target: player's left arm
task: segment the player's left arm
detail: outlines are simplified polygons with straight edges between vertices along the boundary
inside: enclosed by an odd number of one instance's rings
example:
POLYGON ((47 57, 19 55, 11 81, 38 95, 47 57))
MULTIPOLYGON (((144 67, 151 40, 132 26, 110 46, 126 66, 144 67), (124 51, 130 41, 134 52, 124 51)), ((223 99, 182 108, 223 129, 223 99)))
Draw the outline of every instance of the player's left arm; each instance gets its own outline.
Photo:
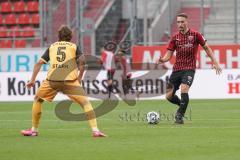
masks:
POLYGON ((81 80, 82 80, 85 69, 85 62, 86 64, 85 60, 85 56, 83 55, 82 55, 78 58, 79 70, 78 80, 81 84, 81 80))
POLYGON ((222 70, 219 64, 214 56, 212 49, 211 49, 207 43, 206 41, 203 47, 203 48, 207 54, 210 58, 212 62, 213 68, 214 69, 216 70, 216 74, 221 74, 222 70))
POLYGON ((85 58, 84 54, 81 50, 80 47, 77 46, 76 53, 77 60, 78 62, 78 66, 79 72, 78 79, 79 83, 81 83, 85 69, 86 58, 85 58))

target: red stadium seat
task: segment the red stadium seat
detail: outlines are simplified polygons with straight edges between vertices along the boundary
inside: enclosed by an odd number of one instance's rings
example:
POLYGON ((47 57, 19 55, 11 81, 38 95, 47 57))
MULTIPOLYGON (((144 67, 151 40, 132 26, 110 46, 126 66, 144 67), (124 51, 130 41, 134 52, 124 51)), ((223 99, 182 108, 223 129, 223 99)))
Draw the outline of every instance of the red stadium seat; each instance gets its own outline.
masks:
POLYGON ((25 37, 33 37, 34 35, 34 31, 33 27, 29 26, 27 26, 23 28, 23 32, 22 36, 25 37))
POLYGON ((35 25, 39 25, 39 14, 33 14, 32 16, 31 23, 35 25))
POLYGON ((40 47, 41 42, 40 39, 35 39, 32 43, 32 45, 30 46, 37 48, 35 47, 40 47))
POLYGON ((31 1, 27 2, 27 11, 30 12, 38 12, 39 10, 39 5, 38 1, 31 1))
POLYGON ((5 20, 5 24, 10 25, 15 25, 16 23, 16 18, 15 14, 8 14, 7 16, 6 14, 5 20))
POLYGON ((15 48, 25 48, 27 43, 26 40, 16 40, 14 44, 15 46, 15 48))
POLYGON ((2 16, 2 14, 0 14, 0 25, 4 24, 4 20, 2 16))
POLYGON ((19 2, 15 2, 13 5, 13 11, 16 12, 25 12, 25 5, 24 1, 17 1, 19 2))
POLYGON ((5 48, 12 48, 12 40, 6 40, 5 43, 5 48))
POLYGON ((0 29, 0 38, 3 38, 8 37, 7 27, 3 26, 1 26, 0 29))
POLYGON ((30 22, 30 18, 29 14, 28 14, 22 13, 24 14, 19 15, 18 19, 18 23, 23 25, 31 23, 30 22))
POLYGON ((4 40, 0 41, 0 48, 12 48, 12 41, 10 40, 4 40))
POLYGON ((0 40, 0 48, 4 48, 4 44, 2 43, 5 41, 0 40))
POLYGON ((2 2, 1 5, 1 12, 4 13, 8 13, 12 12, 12 6, 10 2, 6 1, 7 2, 2 2))
POLYGON ((11 30, 9 34, 10 37, 21 37, 22 36, 22 32, 20 31, 21 29, 17 26, 13 26, 12 25, 11 30))

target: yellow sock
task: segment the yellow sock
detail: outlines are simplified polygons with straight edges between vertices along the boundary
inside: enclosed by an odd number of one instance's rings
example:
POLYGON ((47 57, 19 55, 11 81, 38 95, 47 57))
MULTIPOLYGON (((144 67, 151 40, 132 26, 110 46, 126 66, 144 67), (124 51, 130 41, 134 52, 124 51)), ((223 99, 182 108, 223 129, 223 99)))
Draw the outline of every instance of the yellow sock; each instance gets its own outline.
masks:
POLYGON ((88 120, 89 124, 93 131, 99 130, 97 128, 97 123, 95 113, 93 110, 92 106, 90 102, 87 102, 83 107, 84 111, 86 114, 86 116, 88 120))
POLYGON ((36 101, 33 102, 32 111, 32 126, 36 131, 39 126, 39 122, 41 117, 41 114, 42 102, 36 101))

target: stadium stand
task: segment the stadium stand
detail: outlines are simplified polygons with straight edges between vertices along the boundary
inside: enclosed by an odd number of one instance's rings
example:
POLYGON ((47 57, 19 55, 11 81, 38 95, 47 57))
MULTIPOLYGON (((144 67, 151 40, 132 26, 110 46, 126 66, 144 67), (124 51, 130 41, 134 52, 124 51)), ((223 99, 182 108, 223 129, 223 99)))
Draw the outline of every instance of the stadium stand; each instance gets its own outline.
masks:
MULTIPOLYGON (((205 32, 206 37, 211 43, 218 44, 229 44, 234 43, 235 36, 240 37, 240 27, 236 28, 238 29, 238 35, 235 35, 234 30, 234 12, 233 8, 236 6, 234 6, 234 2, 235 1, 231 0, 227 2, 223 0, 219 0, 218 3, 214 3, 212 7, 210 15, 209 14, 209 19, 205 21, 204 34, 205 32)), ((240 24, 240 13, 239 11, 237 12, 238 22, 238 27, 240 24)), ((240 9, 240 5, 239 2, 237 8, 240 9)))
MULTIPOLYGON (((234 12, 232 8, 234 8, 234 0, 229 0, 227 4, 225 0, 219 0, 213 5, 210 4, 216 0, 204 0, 204 26, 201 26, 201 11, 200 0, 181 0, 181 9, 177 12, 186 12, 190 17, 190 27, 194 29, 202 31, 207 39, 212 43, 234 43, 235 38, 240 36, 240 27, 238 27, 238 35, 235 35, 234 28, 234 12)), ((4 41, 8 40, 13 41, 11 45, 1 45, 3 46, 14 47, 16 39, 23 39, 27 41, 26 46, 36 47, 40 47, 39 35, 41 35, 40 30, 39 0, 2 0, 0 3, 0 40, 4 41)), ((111 40, 120 41, 127 31, 130 24, 129 17, 124 17, 121 8, 124 1, 112 0, 86 0, 85 2, 83 15, 85 19, 89 19, 94 22, 95 28, 95 44, 100 45, 95 47, 97 52, 102 45, 102 42, 111 40), (115 2, 109 7, 108 9, 109 2, 115 2)), ((48 37, 43 37, 44 41, 50 43, 57 40, 56 32, 61 24, 66 24, 67 0, 54 0, 54 4, 52 10, 52 23, 51 28, 52 34, 46 36, 48 37)), ((143 41, 143 18, 136 15, 136 40, 143 41)), ((74 28, 76 20, 75 16, 76 14, 76 0, 70 0, 70 25, 74 28)), ((160 31, 162 34, 158 40, 154 39, 153 42, 158 41, 167 42, 169 39, 169 35, 163 31, 166 30, 166 25, 164 29, 160 31)), ((92 40, 88 37, 84 37, 84 46, 89 46, 92 40)), ((171 26, 171 33, 175 33, 177 30, 174 19, 171 26)), ((149 13, 154 11, 149 2, 149 13)), ((148 20, 150 26, 152 20, 150 17, 148 20)), ((239 22, 240 16, 240 12, 237 12, 239 22)), ((76 36, 74 36, 72 41, 76 42, 76 36)), ((157 0, 153 3, 160 3, 160 0, 157 0)), ((155 29, 159 29, 158 25, 155 29)), ((91 52, 89 48, 87 52, 91 52)), ((237 8, 240 9, 240 4, 237 8)), ((166 1, 161 0, 162 3, 166 1)))
POLYGON ((34 32, 34 28, 31 26, 27 26, 23 28, 22 37, 34 37, 35 33, 34 32))
POLYGON ((20 14, 18 17, 18 24, 22 25, 26 25, 30 24, 30 18, 29 14, 23 13, 24 14, 20 14))
POLYGON ((39 25, 40 21, 40 18, 38 13, 34 13, 36 14, 32 14, 31 20, 31 24, 35 25, 39 25))
POLYGON ((26 43, 27 43, 25 39, 23 39, 14 41, 15 43, 15 48, 25 48, 26 47, 26 43))
POLYGON ((116 33, 119 33, 119 29, 117 29, 121 22, 122 16, 122 4, 121 6, 122 1, 115 1, 107 13, 104 17, 104 18, 99 25, 96 31, 96 53, 99 54, 100 49, 103 45, 103 43, 111 40, 115 41, 118 39, 114 39, 117 37, 116 33))
POLYGON ((12 41, 10 40, 1 40, 0 43, 0 47, 3 48, 11 48, 12 46, 12 41))
POLYGON ((39 10, 39 2, 37 1, 29 1, 28 3, 27 1, 26 10, 28 12, 38 12, 39 10))
POLYGON ((25 12, 25 5, 24 1, 16 1, 18 2, 14 2, 13 5, 13 12, 17 13, 18 12, 25 12))
POLYGON ((0 24, 1 26, 4 22, 3 19, 4 21, 2 14, 0 14, 0 24))
POLYGON ((6 2, 2 2, 1 5, 1 12, 4 13, 11 13, 12 11, 12 6, 11 2, 7 1, 6 2))
MULTIPOLYGON (((0 31, 1 48, 10 48, 14 47, 19 48, 24 48, 29 45, 30 46, 35 41, 34 39, 35 35, 40 35, 34 32, 38 32, 40 26, 39 23, 40 23, 39 18, 39 1, 37 0, 28 0, 26 1, 22 0, 18 1, 14 0, 9 0, 7 1, 1 1, 0 4, 0 25, 1 33, 0 31), (28 38, 31 37, 30 39, 28 38)), ((35 47, 39 47, 39 44, 38 46, 35 47)))
MULTIPOLYGON (((240 5, 238 2, 238 6, 235 6, 235 1, 233 0, 229 0, 226 4, 226 1, 222 0, 204 0, 203 7, 204 12, 203 17, 203 25, 201 25, 201 0, 182 0, 181 3, 181 9, 177 12, 185 12, 189 15, 190 23, 190 27, 197 30, 201 31, 209 42, 211 44, 232 44, 240 41, 236 41, 234 40, 239 39, 240 35, 240 27, 235 27, 240 25, 240 15, 239 8, 240 10, 240 5), (238 11, 236 12, 238 19, 239 20, 235 21, 234 10, 235 7, 238 11), (235 29, 237 29, 238 34, 235 34, 235 29), (234 23, 237 22, 237 25, 234 23)), ((177 31, 175 19, 172 22, 171 29, 171 33, 175 33, 177 31)), ((162 38, 161 41, 166 42, 169 40, 169 35, 165 34, 162 38)))
POLYGON ((8 25, 15 25, 17 21, 16 15, 12 13, 10 13, 6 15, 5 18, 5 24, 8 25))
MULTIPOLYGON (((85 9, 84 13, 83 13, 85 18, 90 18, 94 20, 95 21, 98 19, 101 14, 101 13, 104 8, 108 3, 110 1, 106 0, 102 1, 89 0, 85 9)), ((59 25, 64 24, 66 24, 66 1, 60 1, 58 5, 57 5, 58 7, 54 10, 53 15, 53 19, 55 23, 53 25, 53 30, 56 31, 59 27, 59 25)), ((71 16, 69 17, 75 17, 75 0, 70 0, 71 16)), ((72 22, 75 19, 71 19, 72 22)), ((56 37, 55 38, 56 40, 56 37)))
MULTIPOLYGON (((83 16, 87 19, 91 19, 95 24, 99 18, 104 10, 104 8, 108 5, 109 1, 109 0, 98 1, 94 0, 88 0, 86 6, 85 5, 83 16)), ((53 18, 52 18, 55 23, 53 23, 52 30, 55 32, 56 32, 61 24, 66 24, 66 18, 67 20, 66 13, 66 8, 67 2, 65 1, 59 1, 59 3, 55 6, 58 6, 54 9, 53 14, 53 18)), ((71 20, 70 18, 71 23, 74 22, 74 18, 76 13, 75 11, 76 7, 75 0, 70 0, 70 5, 71 11, 70 9, 70 14, 71 20)), ((89 37, 85 37, 83 39, 85 48, 90 45, 90 41, 89 37)), ((56 33, 53 36, 53 41, 56 41, 57 39, 56 33)), ((88 53, 92 52, 91 51, 91 48, 89 48, 84 51, 88 53)), ((73 39, 73 41, 76 41, 76 37, 74 34, 73 39)))
POLYGON ((10 31, 8 32, 8 36, 6 37, 21 37, 22 36, 22 32, 20 31, 20 27, 18 26, 12 26, 10 31))
POLYGON ((0 26, 0 38, 3 38, 8 37, 7 27, 5 26, 0 26))
POLYGON ((90 0, 88 2, 87 8, 86 6, 86 11, 84 13, 84 17, 91 18, 95 21, 97 21, 97 20, 106 6, 109 2, 109 0, 100 1, 90 0))
POLYGON ((129 25, 129 21, 125 19, 120 19, 117 29, 116 33, 115 34, 114 40, 116 41, 120 41, 123 37, 125 34, 127 30, 129 25))
MULTIPOLYGON (((194 7, 181 8, 179 12, 179 13, 183 13, 181 12, 188 14, 186 15, 190 15, 189 18, 190 23, 189 26, 190 28, 195 30, 200 31, 202 26, 201 25, 201 21, 200 23, 201 17, 200 19, 201 14, 200 7, 198 7, 194 6, 194 7)), ((174 19, 171 26, 171 33, 175 33, 178 32, 178 31, 176 23, 176 18, 174 18, 174 19)), ((209 7, 205 7, 204 10, 204 18, 207 19, 209 18, 210 9, 209 7)), ((168 35, 164 35, 162 39, 162 41, 168 41, 169 37, 166 36, 168 35)))

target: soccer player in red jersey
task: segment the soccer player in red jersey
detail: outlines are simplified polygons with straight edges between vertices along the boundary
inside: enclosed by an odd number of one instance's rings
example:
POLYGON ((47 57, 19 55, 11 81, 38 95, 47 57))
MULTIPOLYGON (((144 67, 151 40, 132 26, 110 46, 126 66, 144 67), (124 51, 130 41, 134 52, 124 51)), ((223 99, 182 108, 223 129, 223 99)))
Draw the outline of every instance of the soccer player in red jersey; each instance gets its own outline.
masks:
MULTIPOLYGON (((115 63, 115 57, 114 53, 116 48, 116 46, 110 47, 108 47, 108 43, 102 48, 101 53, 101 58, 100 63, 102 63, 104 67, 104 68, 107 72, 107 79, 108 98, 110 98, 111 94, 113 91, 113 79, 116 68, 115 63)), ((111 45, 115 45, 117 44, 111 43, 111 45)))
POLYGON ((126 94, 128 94, 130 90, 131 88, 132 90, 132 82, 131 75, 132 77, 131 71, 130 64, 128 64, 126 55, 126 51, 121 49, 120 49, 117 54, 116 57, 116 63, 117 61, 120 65, 123 72, 122 73, 122 85, 123 93, 126 99, 126 94))
POLYGON ((184 124, 183 118, 187 108, 189 100, 189 96, 188 93, 191 86, 193 82, 196 66, 196 61, 198 48, 199 44, 201 45, 207 54, 210 58, 212 62, 213 67, 216 71, 216 74, 221 74, 222 70, 219 65, 215 58, 211 49, 208 45, 204 37, 198 32, 193 30, 188 27, 188 17, 185 13, 181 13, 177 15, 177 25, 179 32, 172 36, 167 48, 167 52, 164 56, 159 58, 159 63, 163 63, 169 61, 176 50, 176 61, 173 67, 173 71, 170 77, 169 82, 167 89, 166 97, 168 101, 179 106, 175 118, 175 123, 180 124, 184 124), (181 99, 174 93, 181 87, 181 99))

